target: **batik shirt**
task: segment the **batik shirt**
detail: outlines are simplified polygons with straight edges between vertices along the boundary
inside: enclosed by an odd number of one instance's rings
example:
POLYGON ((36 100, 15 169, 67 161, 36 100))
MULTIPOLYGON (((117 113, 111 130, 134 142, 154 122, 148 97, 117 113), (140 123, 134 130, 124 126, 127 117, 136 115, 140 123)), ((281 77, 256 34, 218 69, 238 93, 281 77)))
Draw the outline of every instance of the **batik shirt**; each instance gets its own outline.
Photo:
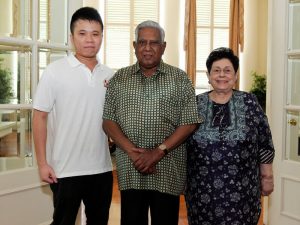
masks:
MULTIPOLYGON (((143 75, 138 63, 134 65, 118 70, 114 77, 110 82, 106 97, 103 119, 111 120, 115 122, 119 125, 123 132, 137 147, 144 148, 154 149, 173 133, 178 126, 198 123, 200 121, 198 117, 195 95, 191 82, 184 71, 163 62, 161 62, 155 74, 149 77, 143 75)), ((145 175, 135 169, 131 160, 123 150, 117 147, 116 152, 116 161, 119 186, 120 190, 132 189, 147 190, 154 190, 169 194, 178 195, 183 191, 186 180, 186 151, 185 144, 182 144, 160 160, 156 167, 157 172, 155 174, 145 175)))

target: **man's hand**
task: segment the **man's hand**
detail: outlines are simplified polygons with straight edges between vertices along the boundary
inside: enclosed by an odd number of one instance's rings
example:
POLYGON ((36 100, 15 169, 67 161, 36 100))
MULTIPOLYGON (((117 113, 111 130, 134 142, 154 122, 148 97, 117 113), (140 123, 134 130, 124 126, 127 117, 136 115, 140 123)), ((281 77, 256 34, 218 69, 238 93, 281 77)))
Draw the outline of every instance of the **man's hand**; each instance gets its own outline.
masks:
POLYGON ((156 172, 155 166, 161 159, 164 155, 164 152, 158 149, 148 149, 138 148, 134 148, 133 151, 138 153, 139 154, 137 158, 133 161, 134 166, 139 172, 147 174, 151 174, 156 172))
POLYGON ((46 164, 42 166, 39 166, 39 171, 40 177, 42 181, 50 184, 55 183, 57 183, 57 179, 54 171, 48 164, 46 164))

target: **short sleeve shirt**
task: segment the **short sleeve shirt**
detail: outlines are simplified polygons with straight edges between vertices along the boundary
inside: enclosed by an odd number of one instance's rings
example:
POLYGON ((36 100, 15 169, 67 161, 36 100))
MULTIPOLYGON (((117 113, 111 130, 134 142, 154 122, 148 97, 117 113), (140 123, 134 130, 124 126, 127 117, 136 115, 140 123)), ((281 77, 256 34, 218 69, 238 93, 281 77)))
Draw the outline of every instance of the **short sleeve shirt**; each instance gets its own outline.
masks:
MULTIPOLYGON (((137 147, 153 149, 160 144, 173 133, 178 126, 199 123, 200 120, 198 116, 194 89, 190 81, 185 72, 177 68, 161 62, 159 67, 155 74, 150 77, 143 76, 138 63, 128 67, 119 70, 109 84, 104 109, 103 119, 111 120, 115 122, 119 125, 123 132, 137 147)), ((116 156, 119 185, 120 190, 133 189, 154 190, 175 195, 179 195, 183 191, 186 178, 186 153, 185 144, 182 144, 167 155, 156 165, 157 173, 149 175, 143 175, 136 170, 127 154, 122 150, 117 147, 116 156)))
POLYGON ((39 82, 33 104, 33 108, 39 111, 48 112, 47 125, 47 135, 46 152, 48 164, 52 166, 58 178, 87 175, 107 172, 112 170, 112 165, 107 140, 107 136, 101 128, 104 103, 106 90, 105 82, 112 78, 114 71, 99 62, 92 72, 72 54, 71 55, 55 61, 47 66, 39 82))

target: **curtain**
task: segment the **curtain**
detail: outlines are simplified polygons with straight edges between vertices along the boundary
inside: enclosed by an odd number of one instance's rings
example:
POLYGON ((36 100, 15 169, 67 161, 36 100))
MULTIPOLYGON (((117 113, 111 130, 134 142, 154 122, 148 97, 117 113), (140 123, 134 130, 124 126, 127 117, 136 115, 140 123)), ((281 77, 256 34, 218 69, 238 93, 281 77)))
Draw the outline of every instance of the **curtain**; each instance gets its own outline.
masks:
POLYGON ((184 49, 186 52, 186 71, 194 86, 195 86, 196 76, 196 0, 186 0, 185 5, 185 22, 184 45, 184 49))
MULTIPOLYGON (((244 44, 244 0, 230 0, 230 14, 229 35, 229 46, 238 57, 239 55, 239 51, 243 52, 244 44)), ((239 90, 239 82, 240 78, 238 73, 238 77, 237 82, 235 88, 239 90)))

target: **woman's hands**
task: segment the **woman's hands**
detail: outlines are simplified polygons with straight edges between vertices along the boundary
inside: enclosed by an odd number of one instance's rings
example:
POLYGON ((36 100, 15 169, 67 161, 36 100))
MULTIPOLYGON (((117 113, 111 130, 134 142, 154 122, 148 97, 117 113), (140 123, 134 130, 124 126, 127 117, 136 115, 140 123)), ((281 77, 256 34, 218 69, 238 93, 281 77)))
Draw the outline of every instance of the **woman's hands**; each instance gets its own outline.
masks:
POLYGON ((261 182, 261 192, 263 196, 267 196, 269 195, 273 192, 274 188, 274 182, 273 175, 272 164, 260 164, 260 168, 261 182))

